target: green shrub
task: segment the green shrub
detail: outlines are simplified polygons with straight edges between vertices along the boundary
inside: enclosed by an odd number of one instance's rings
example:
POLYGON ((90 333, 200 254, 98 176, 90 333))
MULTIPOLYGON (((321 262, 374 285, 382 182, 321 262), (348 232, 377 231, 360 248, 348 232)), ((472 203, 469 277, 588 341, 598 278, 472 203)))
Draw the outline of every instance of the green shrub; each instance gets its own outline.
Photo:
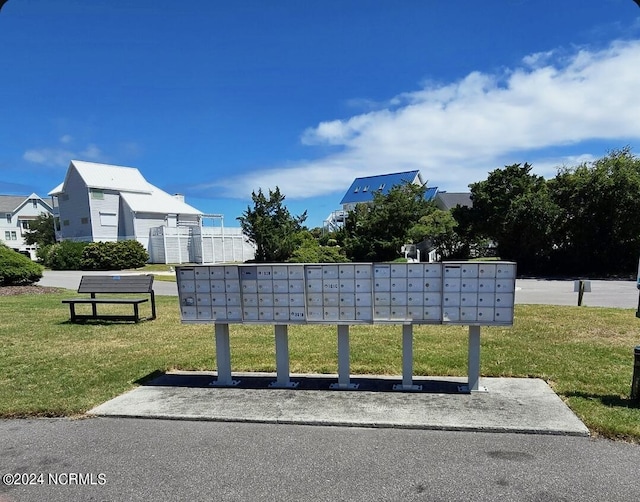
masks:
POLYGON ((25 256, 9 248, 3 244, 0 244, 0 286, 19 285, 28 285, 37 282, 42 276, 42 267, 35 263, 25 256))
POLYGON ((81 265, 84 270, 119 270, 133 268, 138 268, 144 266, 149 259, 149 255, 142 245, 138 241, 132 240, 109 242, 96 242, 88 244, 84 249, 82 254, 81 265))
POLYGON ((122 262, 122 268, 139 268, 144 266, 149 260, 149 255, 142 244, 135 240, 126 240, 117 242, 118 254, 122 262))
POLYGON ((50 246, 50 247, 44 261, 45 266, 53 270, 81 270, 81 260, 83 249, 87 246, 86 242, 63 241, 50 246))

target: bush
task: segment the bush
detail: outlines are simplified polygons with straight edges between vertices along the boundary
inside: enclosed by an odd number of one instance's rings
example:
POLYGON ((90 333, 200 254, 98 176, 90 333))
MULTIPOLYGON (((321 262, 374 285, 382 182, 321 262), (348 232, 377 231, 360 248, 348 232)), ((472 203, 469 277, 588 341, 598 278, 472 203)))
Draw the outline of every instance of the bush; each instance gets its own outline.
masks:
POLYGON ((80 270, 82 254, 84 249, 88 244, 84 242, 63 241, 49 247, 47 254, 44 257, 44 265, 53 270, 80 270))
POLYGON ((109 242, 96 242, 88 244, 84 249, 82 254, 81 265, 84 270, 119 270, 133 268, 138 268, 144 266, 149 259, 149 255, 142 245, 138 241, 132 240, 109 242))
POLYGON ((25 256, 0 243, 0 286, 19 285, 28 285, 37 282, 42 276, 42 267, 35 263, 25 256))

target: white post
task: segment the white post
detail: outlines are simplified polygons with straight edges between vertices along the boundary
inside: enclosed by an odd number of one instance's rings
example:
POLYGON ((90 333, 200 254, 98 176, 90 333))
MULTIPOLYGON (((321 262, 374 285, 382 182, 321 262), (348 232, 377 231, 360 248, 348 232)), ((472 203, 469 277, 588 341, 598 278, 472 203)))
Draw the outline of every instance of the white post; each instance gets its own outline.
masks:
POLYGON ((275 333, 276 362, 277 374, 277 382, 270 382, 270 387, 287 388, 296 387, 298 382, 291 382, 289 378, 289 361, 288 338, 288 325, 274 325, 275 333))
POLYGON ((215 324, 216 361, 218 379, 210 383, 211 386, 234 386, 240 382, 232 379, 231 368, 230 343, 229 334, 229 324, 215 324))
POLYGON ((468 366, 468 391, 473 392, 486 391, 486 389, 480 386, 480 326, 469 326, 468 366))
POLYGON ((350 362, 349 339, 349 325, 338 325, 338 384, 331 384, 330 388, 338 388, 342 389, 346 388, 353 389, 357 389, 358 384, 350 384, 350 362))
POLYGON ((413 385, 412 379, 413 367, 413 324, 404 324, 402 327, 403 367, 402 385, 393 385, 393 390, 422 390, 422 385, 413 385))

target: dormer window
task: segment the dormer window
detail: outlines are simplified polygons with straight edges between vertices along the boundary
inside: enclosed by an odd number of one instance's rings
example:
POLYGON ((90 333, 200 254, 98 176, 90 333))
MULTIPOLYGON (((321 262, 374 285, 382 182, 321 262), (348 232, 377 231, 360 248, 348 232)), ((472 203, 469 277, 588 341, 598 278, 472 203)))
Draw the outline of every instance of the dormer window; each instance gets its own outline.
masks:
POLYGON ((369 188, 368 184, 367 186, 364 187, 362 191, 365 192, 367 192, 369 188))
POLYGON ((359 185, 358 187, 357 185, 354 189, 354 193, 358 193, 360 189, 359 185))
POLYGON ((381 183, 378 189, 379 190, 383 190, 385 186, 385 183, 381 183))

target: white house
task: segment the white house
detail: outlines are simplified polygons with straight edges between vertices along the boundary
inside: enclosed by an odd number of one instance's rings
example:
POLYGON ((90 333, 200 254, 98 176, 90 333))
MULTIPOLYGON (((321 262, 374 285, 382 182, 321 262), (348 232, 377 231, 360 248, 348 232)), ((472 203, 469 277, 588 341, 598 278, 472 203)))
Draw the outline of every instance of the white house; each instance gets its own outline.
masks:
POLYGON ((24 236, 29 230, 30 222, 42 214, 52 214, 52 207, 37 195, 34 193, 28 196, 4 195, 0 195, 0 241, 15 250, 25 254, 28 252, 31 259, 36 260, 36 245, 26 245, 24 241, 24 236))
MULTIPOLYGON (((207 232, 202 226, 203 219, 214 215, 207 215, 186 203, 181 195, 173 196, 150 184, 136 168, 117 166, 74 160, 70 164, 63 183, 50 191, 56 225, 56 236, 57 240, 100 241, 137 240, 147 249, 153 263, 177 263, 188 262, 211 263, 215 261, 214 256, 221 256, 225 253, 202 253, 202 234, 207 232), (178 249, 172 251, 172 237, 177 237, 178 249), (158 234, 164 238, 157 239, 158 234)), ((245 252, 228 257, 234 261, 244 261, 254 257, 248 248, 245 252)), ((244 241, 244 235, 235 233, 235 238, 244 241)), ((234 239, 229 235, 227 240, 234 239)))

